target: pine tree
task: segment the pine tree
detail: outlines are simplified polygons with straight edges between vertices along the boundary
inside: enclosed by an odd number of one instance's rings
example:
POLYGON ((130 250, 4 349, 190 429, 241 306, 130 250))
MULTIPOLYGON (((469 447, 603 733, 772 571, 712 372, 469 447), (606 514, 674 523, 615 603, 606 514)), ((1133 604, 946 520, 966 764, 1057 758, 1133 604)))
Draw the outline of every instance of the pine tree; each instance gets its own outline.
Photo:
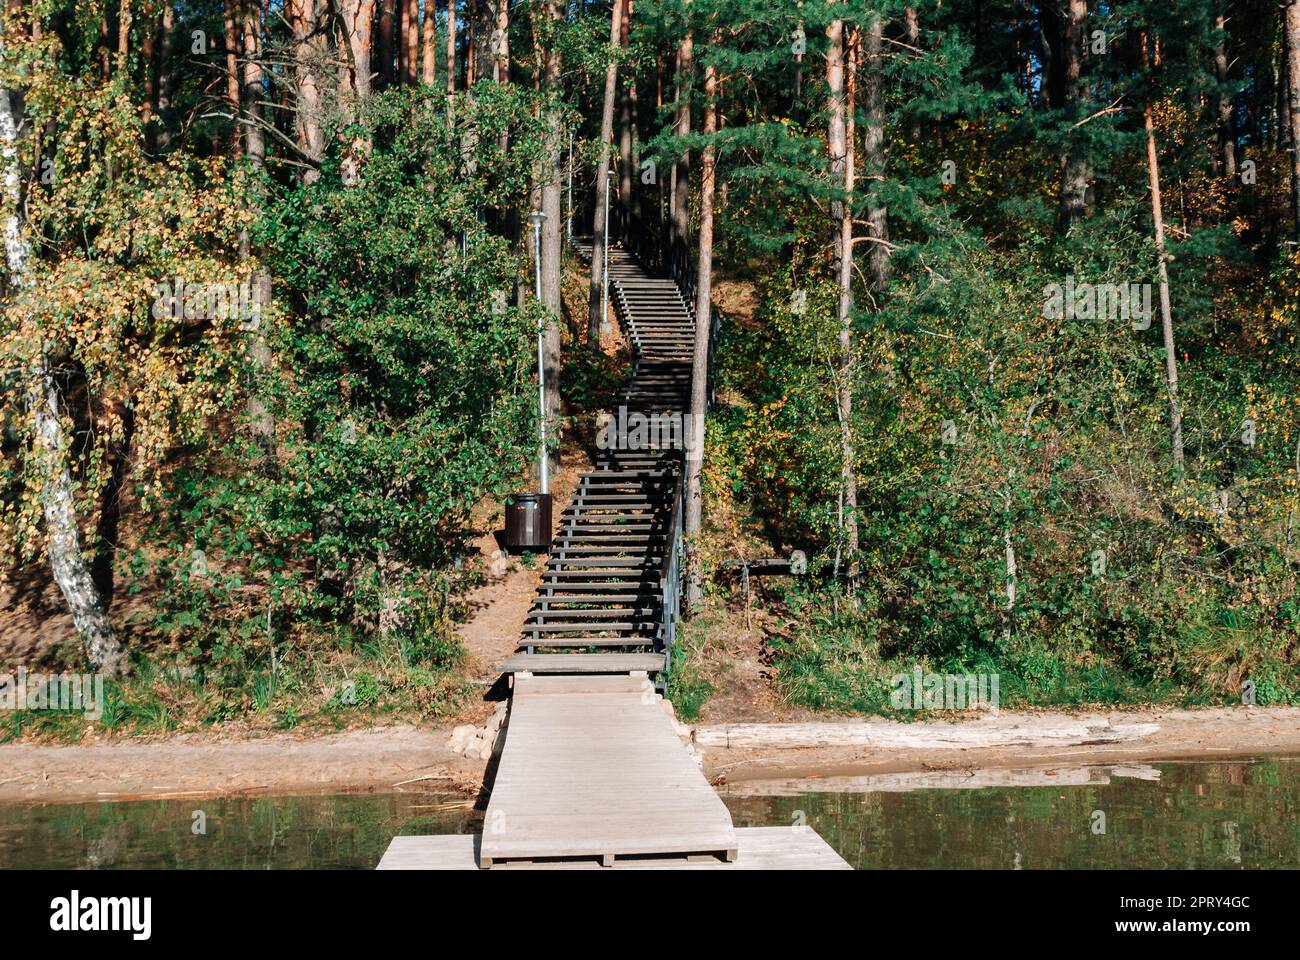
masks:
POLYGON ((595 199, 592 234, 592 258, 588 299, 588 346, 598 352, 602 327, 605 322, 604 285, 606 281, 604 270, 607 243, 605 210, 608 203, 610 163, 618 69, 618 54, 622 32, 622 22, 625 0, 613 0, 607 67, 605 73, 599 141, 599 158, 595 181, 595 199))
POLYGON ((1287 68, 1286 72, 1287 80, 1286 99, 1289 121, 1291 168, 1290 175, 1293 219, 1295 224, 1296 235, 1300 238, 1300 0, 1289 0, 1284 9, 1284 46, 1287 68))

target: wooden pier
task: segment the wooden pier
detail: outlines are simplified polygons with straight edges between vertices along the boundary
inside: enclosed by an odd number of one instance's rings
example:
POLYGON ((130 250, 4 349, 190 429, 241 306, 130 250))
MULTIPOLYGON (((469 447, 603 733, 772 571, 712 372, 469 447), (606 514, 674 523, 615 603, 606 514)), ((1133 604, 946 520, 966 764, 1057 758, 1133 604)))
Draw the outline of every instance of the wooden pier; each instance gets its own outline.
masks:
MULTIPOLYGON (((714 857, 663 856, 616 860, 611 867, 616 870, 820 870, 846 870, 852 868, 810 827, 770 826, 735 829, 739 853, 734 861, 726 862, 714 857)), ((481 835, 473 834, 396 837, 376 869, 382 870, 475 870, 479 868, 481 835)), ((502 869, 603 869, 598 859, 555 862, 508 862, 493 868, 493 872, 502 869)))
POLYGON ((737 857, 737 840, 728 811, 684 747, 645 673, 628 676, 538 677, 516 675, 509 724, 484 823, 480 861, 485 868, 506 859, 595 858, 609 866, 624 858, 650 854, 706 854, 729 861, 737 857))

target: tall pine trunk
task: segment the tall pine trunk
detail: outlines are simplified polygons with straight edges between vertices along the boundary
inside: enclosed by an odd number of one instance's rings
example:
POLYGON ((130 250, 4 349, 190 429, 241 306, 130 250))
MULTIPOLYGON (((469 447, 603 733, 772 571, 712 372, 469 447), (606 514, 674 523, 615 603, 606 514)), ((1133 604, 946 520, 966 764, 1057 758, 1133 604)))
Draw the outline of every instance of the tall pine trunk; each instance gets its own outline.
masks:
MULTIPOLYGON (((921 35, 919 14, 914 6, 906 6, 904 13, 904 33, 906 43, 914 50, 908 51, 914 55, 919 55, 921 35)), ((920 144, 921 130, 920 118, 913 115, 908 119, 907 130, 908 144, 916 145, 920 144)))
MULTIPOLYGON (((1064 101, 1070 116, 1077 122, 1083 119, 1080 115, 1082 107, 1086 100, 1086 88, 1082 73, 1084 39, 1088 14, 1087 0, 1068 0, 1067 18, 1064 30, 1061 54, 1064 60, 1064 101)), ((1071 133, 1063 161, 1059 203, 1062 226, 1068 230, 1087 213, 1087 190, 1090 173, 1083 133, 1076 130, 1071 133)))
POLYGON ((401 0, 399 63, 400 82, 406 85, 415 85, 419 78, 419 28, 420 24, 418 4, 419 0, 401 0))
MULTIPOLYGON (((884 74, 884 20, 876 13, 871 22, 861 37, 861 51, 864 68, 864 120, 863 139, 865 174, 877 186, 883 181, 886 167, 886 148, 884 74)), ((878 297, 884 293, 889 281, 891 248, 887 205, 880 199, 877 189, 868 194, 866 217, 870 230, 870 243, 867 255, 868 275, 873 293, 878 297)))
MULTIPOLYGON (((243 0, 242 18, 243 34, 243 76, 242 95, 245 155, 251 170, 249 203, 254 216, 261 212, 266 152, 262 100, 265 95, 262 61, 261 8, 258 0, 243 0)), ((272 355, 265 333, 259 322, 248 334, 247 347, 253 378, 246 404, 246 411, 252 436, 262 453, 264 465, 270 467, 273 463, 275 444, 275 424, 273 415, 262 394, 262 385, 271 373, 272 355)), ((242 261, 252 260, 251 235, 246 226, 239 236, 239 251, 242 261)), ((254 295, 260 302, 268 286, 266 277, 261 272, 253 279, 254 295)))
POLYGON ((832 186, 844 191, 844 199, 833 198, 830 207, 833 235, 832 247, 838 288, 837 313, 839 325, 836 397, 841 440, 840 541, 836 548, 836 570, 838 574, 841 548, 848 554, 848 584, 851 595, 857 587, 858 565, 857 487, 854 469, 855 458, 852 425, 853 338, 852 334, 853 222, 852 194, 855 186, 854 155, 854 78, 856 62, 852 38, 846 45, 844 21, 836 19, 826 28, 829 45, 827 58, 828 114, 828 164, 832 186))
POLYGON ((699 549, 699 538, 702 527, 702 465, 705 443, 705 428, 708 403, 708 375, 711 321, 711 300, 717 148, 711 136, 717 132, 717 103, 718 83, 716 65, 710 64, 705 68, 704 85, 705 102, 702 133, 708 140, 702 152, 700 221, 697 266, 696 325, 693 355, 689 439, 685 468, 686 497, 683 533, 686 545, 686 613, 691 616, 699 610, 703 597, 702 562, 699 549))
MULTIPOLYGON (((619 100, 619 204, 624 213, 631 213, 633 209, 634 173, 634 117, 635 79, 632 71, 628 71, 623 78, 619 100)), ((630 43, 630 22, 634 14, 634 0, 626 0, 626 14, 622 19, 620 46, 625 53, 630 43)))
POLYGON ((171 2, 166 2, 158 21, 156 48, 157 52, 157 66, 154 83, 154 109, 161 119, 156 136, 156 147, 164 151, 170 144, 171 134, 167 120, 167 116, 171 109, 174 84, 173 70, 171 62, 174 51, 175 9, 171 2))
POLYGON ((424 85, 431 86, 437 82, 436 49, 437 45, 436 14, 436 0, 425 0, 421 41, 421 81, 424 85))
POLYGON ((232 137, 231 148, 233 153, 239 153, 242 137, 242 125, 239 121, 240 113, 240 84, 239 57, 242 51, 242 29, 239 11, 240 0, 224 0, 224 41, 225 45, 226 97, 232 119, 232 137))
POLYGON ((1218 35, 1214 55, 1215 73, 1220 89, 1217 95, 1216 114, 1218 132, 1220 173, 1226 178, 1234 178, 1237 172, 1236 155, 1236 134, 1234 118, 1234 98, 1223 89, 1229 81, 1229 66, 1226 39, 1226 16, 1222 13, 1217 16, 1215 25, 1218 35))
MULTIPOLYGON (((682 151, 672 170, 669 206, 673 240, 689 248, 689 203, 690 151, 682 151)), ((678 46, 675 69, 675 82, 677 102, 673 134, 680 139, 690 135, 692 115, 690 97, 693 62, 693 36, 689 31, 678 46)))
POLYGON ((397 0, 379 0, 379 11, 377 37, 374 53, 373 69, 377 76, 379 90, 391 87, 396 79, 396 40, 397 18, 397 0))
POLYGON ((610 39, 608 54, 610 59, 606 71, 600 137, 600 155, 596 179, 595 209, 593 215, 593 238, 589 293, 588 345, 593 352, 599 352, 601 327, 605 320, 602 291, 605 250, 608 240, 605 227, 605 207, 608 197, 611 144, 613 133, 613 118, 617 85, 617 68, 624 4, 624 0, 613 0, 610 39))
POLYGON ((319 83, 316 75, 324 53, 318 28, 316 0, 291 0, 291 21, 294 31, 294 71, 297 115, 301 149, 304 156, 314 167, 303 172, 303 182, 312 183, 320 177, 318 167, 324 156, 325 144, 322 122, 319 83))
MULTIPOLYGON (((67 459, 70 444, 62 423, 59 394, 51 362, 42 342, 37 344, 27 390, 27 402, 32 421, 32 451, 39 502, 45 522, 51 573, 65 599, 90 667, 111 676, 125 672, 126 658, 107 615, 107 605, 96 588, 89 563, 82 554, 73 483, 67 459)), ((23 224, 19 140, 24 120, 21 93, 0 87, 0 160, 2 164, 6 266, 11 290, 21 292, 31 286, 30 269, 32 249, 23 224)), ((0 39, 0 57, 4 56, 4 44, 0 39)))
POLYGON ((1284 33, 1284 45, 1287 70, 1287 93, 1291 162, 1291 187, 1293 214, 1297 235, 1300 236, 1300 0, 1291 0, 1285 10, 1284 33))
POLYGON ((492 34, 492 51, 494 58, 492 65, 492 77, 497 83, 510 83, 510 52, 509 39, 510 11, 509 0, 496 0, 495 28, 492 34))
POLYGON ((402 15, 402 82, 411 87, 420 82, 420 0, 403 0, 402 15))
POLYGON ((127 70, 129 65, 127 61, 130 51, 130 36, 133 23, 133 17, 130 0, 120 0, 119 7, 117 44, 118 70, 127 70))
POLYGON ((447 0, 447 30, 446 53, 446 89, 449 94, 454 93, 457 85, 456 56, 456 40, 457 36, 456 23, 456 6, 457 0, 447 0))
POLYGON ((1273 125, 1270 140, 1274 146, 1285 150, 1292 134, 1291 123, 1292 115, 1290 89, 1289 52, 1286 45, 1284 32, 1281 54, 1275 70, 1275 98, 1277 103, 1273 105, 1278 123, 1273 125))
POLYGON ((372 50, 373 36, 372 25, 376 0, 338 0, 347 48, 347 56, 340 58, 344 61, 347 82, 356 101, 365 100, 372 93, 372 50))
MULTIPOLYGON (((560 385, 562 294, 562 265, 564 229, 562 203, 562 186, 564 171, 564 132, 560 111, 563 86, 561 51, 554 44, 545 56, 545 90, 552 99, 548 106, 545 151, 541 164, 542 181, 540 191, 542 212, 546 215, 541 231, 540 247, 542 299, 552 318, 545 331, 543 341, 543 359, 546 377, 545 406, 549 436, 560 439, 560 385)), ((543 13, 554 22, 562 21, 564 14, 562 0, 546 0, 543 13)), ((552 467, 558 469, 558 458, 553 458, 552 467)))
POLYGON ((477 0, 469 0, 468 4, 466 24, 466 86, 471 89, 479 78, 478 73, 478 48, 481 30, 478 20, 477 5, 477 0))

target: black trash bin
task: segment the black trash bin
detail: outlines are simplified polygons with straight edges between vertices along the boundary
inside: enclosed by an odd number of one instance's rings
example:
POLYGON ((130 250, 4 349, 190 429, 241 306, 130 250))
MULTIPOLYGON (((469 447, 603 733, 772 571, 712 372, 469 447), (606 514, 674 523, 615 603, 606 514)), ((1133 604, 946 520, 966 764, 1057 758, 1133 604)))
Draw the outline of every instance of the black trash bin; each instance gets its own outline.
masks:
POLYGON ((508 552, 545 549, 549 546, 551 539, 552 511, 552 494, 522 493, 512 495, 506 500, 505 515, 506 548, 508 552))

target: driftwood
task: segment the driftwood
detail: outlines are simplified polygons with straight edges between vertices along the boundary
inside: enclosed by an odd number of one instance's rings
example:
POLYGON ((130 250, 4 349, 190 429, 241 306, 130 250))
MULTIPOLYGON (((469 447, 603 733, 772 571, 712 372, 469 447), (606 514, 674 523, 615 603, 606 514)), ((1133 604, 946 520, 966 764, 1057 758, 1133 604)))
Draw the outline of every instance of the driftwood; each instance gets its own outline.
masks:
POLYGON ((1103 718, 1056 718, 1004 720, 997 717, 987 717, 965 723, 902 723, 884 720, 831 723, 732 724, 695 727, 692 738, 698 747, 737 749, 843 747, 865 747, 881 749, 962 749, 1015 746, 1067 746, 1135 740, 1156 732, 1160 725, 1152 723, 1111 724, 1103 718))
POLYGON ((1157 768, 1143 764, 1112 766, 1045 767, 1029 769, 994 769, 932 770, 850 776, 729 782, 719 787, 719 792, 728 796, 795 796, 808 793, 860 793, 907 792, 923 789, 962 789, 1023 787, 1105 785, 1115 778, 1158 781, 1161 773, 1157 768))

